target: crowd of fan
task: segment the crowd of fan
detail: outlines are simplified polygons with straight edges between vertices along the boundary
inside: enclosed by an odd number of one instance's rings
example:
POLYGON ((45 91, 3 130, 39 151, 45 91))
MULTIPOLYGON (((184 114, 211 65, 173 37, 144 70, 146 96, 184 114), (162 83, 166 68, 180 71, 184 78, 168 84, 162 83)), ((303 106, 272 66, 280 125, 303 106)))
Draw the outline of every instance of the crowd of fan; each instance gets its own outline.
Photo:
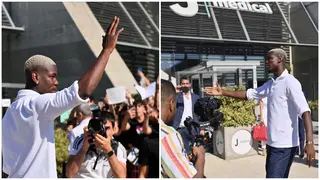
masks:
MULTIPOLYGON (((159 178, 159 113, 158 108, 159 84, 157 79, 156 86, 156 90, 155 95, 145 99, 137 98, 135 100, 127 90, 126 97, 127 101, 119 104, 109 104, 109 98, 107 94, 104 98, 100 98, 97 103, 92 95, 88 104, 78 106, 73 109, 70 114, 67 125, 69 144, 69 158, 66 164, 65 169, 66 177, 96 177, 101 178, 122 177, 118 171, 126 170, 125 177, 130 178, 159 178), (101 112, 106 118, 112 122, 113 135, 112 140, 120 144, 115 152, 118 161, 123 163, 124 169, 118 169, 110 162, 106 162, 109 168, 106 168, 103 161, 97 161, 100 155, 94 156, 87 152, 83 156, 85 157, 78 156, 81 152, 79 146, 83 145, 83 139, 84 127, 86 127, 92 117, 92 113, 89 107, 94 104, 98 105, 101 112), (75 166, 78 158, 81 163, 81 167, 75 166), (96 166, 96 170, 92 169, 92 166, 96 166), (100 162, 104 165, 99 166, 100 162)), ((150 85, 150 81, 146 78, 142 72, 138 70, 138 73, 141 78, 140 85, 143 87, 150 85)))

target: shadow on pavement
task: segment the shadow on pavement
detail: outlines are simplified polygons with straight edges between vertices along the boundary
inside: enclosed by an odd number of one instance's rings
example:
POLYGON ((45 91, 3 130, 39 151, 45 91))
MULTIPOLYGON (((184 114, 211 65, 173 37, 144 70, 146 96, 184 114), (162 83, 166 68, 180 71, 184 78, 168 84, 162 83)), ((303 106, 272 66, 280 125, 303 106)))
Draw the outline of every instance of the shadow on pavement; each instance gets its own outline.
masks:
MULTIPOLYGON (((296 158, 295 156, 293 162, 295 163, 299 163, 303 164, 307 166, 307 162, 306 158, 302 159, 296 156, 296 158)), ((318 159, 315 159, 312 164, 312 167, 318 168, 318 159)))

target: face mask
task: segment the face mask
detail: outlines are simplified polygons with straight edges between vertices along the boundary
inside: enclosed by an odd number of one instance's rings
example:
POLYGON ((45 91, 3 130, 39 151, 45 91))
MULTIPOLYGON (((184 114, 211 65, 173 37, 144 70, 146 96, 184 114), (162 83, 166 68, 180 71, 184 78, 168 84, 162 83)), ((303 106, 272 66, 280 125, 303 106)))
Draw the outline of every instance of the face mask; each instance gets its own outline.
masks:
POLYGON ((185 93, 187 93, 189 91, 189 87, 181 87, 181 91, 185 93))

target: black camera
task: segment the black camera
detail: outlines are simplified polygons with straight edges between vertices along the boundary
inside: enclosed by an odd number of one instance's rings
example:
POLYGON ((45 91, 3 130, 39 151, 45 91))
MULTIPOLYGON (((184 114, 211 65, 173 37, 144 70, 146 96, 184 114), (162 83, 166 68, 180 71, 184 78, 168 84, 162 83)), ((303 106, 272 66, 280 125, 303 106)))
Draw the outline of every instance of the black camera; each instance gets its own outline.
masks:
MULTIPOLYGON (((188 133, 192 136, 192 140, 189 143, 190 148, 195 147, 204 146, 205 149, 207 149, 209 144, 210 140, 212 141, 212 130, 210 130, 210 122, 202 122, 194 121, 191 117, 187 117, 184 123, 185 126, 188 131, 188 133), (200 134, 201 129, 202 130, 205 130, 205 134, 200 134)), ((190 160, 194 165, 196 161, 196 157, 191 154, 192 155, 189 155, 190 160)))
POLYGON ((106 129, 102 119, 101 118, 101 113, 100 109, 98 105, 91 105, 90 108, 93 114, 93 117, 89 122, 88 126, 88 130, 92 137, 91 139, 89 139, 90 146, 92 146, 93 145, 93 134, 97 133, 104 137, 107 137, 106 133, 106 129))
POLYGON ((194 111, 199 117, 200 115, 200 121, 203 122, 209 122, 210 124, 214 129, 215 130, 217 130, 220 125, 221 127, 221 124, 223 120, 223 113, 222 113, 217 109, 219 109, 221 105, 221 101, 219 99, 207 97, 205 97, 197 100, 194 106, 194 111))
POLYGON ((212 133, 209 131, 208 132, 208 128, 210 128, 210 122, 202 122, 194 121, 191 117, 187 117, 185 121, 184 120, 184 124, 190 135, 194 138, 192 141, 190 145, 199 147, 200 146, 205 146, 209 141, 212 137, 212 133), (205 134, 203 135, 199 134, 201 130, 205 130, 205 134))

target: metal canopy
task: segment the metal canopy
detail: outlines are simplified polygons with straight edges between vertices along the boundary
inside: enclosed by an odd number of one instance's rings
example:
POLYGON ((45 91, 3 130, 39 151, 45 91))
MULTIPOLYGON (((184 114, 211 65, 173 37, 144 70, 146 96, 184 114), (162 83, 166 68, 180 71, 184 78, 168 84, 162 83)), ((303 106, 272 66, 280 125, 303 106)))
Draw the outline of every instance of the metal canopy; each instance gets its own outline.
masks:
POLYGON ((17 27, 14 23, 4 4, 2 1, 2 29, 4 29, 14 31, 23 31, 25 30, 24 27, 17 27))
MULTIPOLYGON (((277 17, 269 17, 272 18, 281 18, 282 22, 282 28, 286 28, 286 32, 287 39, 283 39, 279 40, 275 39, 268 40, 268 39, 263 40, 259 40, 255 37, 257 32, 252 33, 252 27, 248 27, 249 23, 245 21, 244 22, 243 15, 246 15, 246 19, 247 21, 253 16, 249 17, 247 12, 236 10, 223 10, 214 7, 211 2, 203 2, 202 4, 198 2, 199 7, 204 7, 209 10, 211 15, 207 13, 201 12, 197 13, 193 20, 198 16, 197 21, 202 21, 205 23, 199 23, 202 24, 207 23, 208 19, 198 17, 201 16, 208 15, 213 22, 214 26, 211 28, 213 32, 211 37, 207 34, 204 36, 199 35, 195 36, 190 33, 187 36, 185 33, 175 34, 169 32, 161 31, 164 33, 160 36, 165 39, 184 39, 194 41, 199 41, 232 42, 246 43, 265 44, 269 44, 295 46, 301 46, 318 47, 318 43, 302 43, 298 41, 295 34, 292 29, 284 11, 284 7, 278 2, 273 2, 274 12, 278 13, 277 17), (231 35, 230 36, 231 32, 223 32, 222 27, 230 26, 231 24, 237 22, 241 28, 237 33, 231 35), (226 18, 227 14, 230 15, 232 14, 232 19, 229 21, 222 18, 226 18), (225 15, 221 14, 222 10, 225 13, 225 15), (249 32, 248 28, 251 28, 251 33, 249 32)), ((207 33, 209 27, 209 23, 203 27, 202 33, 206 30, 207 33)), ((173 13, 168 10, 163 10, 163 13, 172 14, 173 16, 173 13)), ((178 17, 179 15, 174 14, 174 18, 181 19, 186 17, 178 17)), ((311 19, 310 17, 309 19, 318 33, 318 30, 311 19)), ((310 16, 306 10, 306 12, 309 18, 310 16)), ((169 25, 169 21, 164 24, 169 25)), ((263 19, 260 20, 262 23, 263 19)))

